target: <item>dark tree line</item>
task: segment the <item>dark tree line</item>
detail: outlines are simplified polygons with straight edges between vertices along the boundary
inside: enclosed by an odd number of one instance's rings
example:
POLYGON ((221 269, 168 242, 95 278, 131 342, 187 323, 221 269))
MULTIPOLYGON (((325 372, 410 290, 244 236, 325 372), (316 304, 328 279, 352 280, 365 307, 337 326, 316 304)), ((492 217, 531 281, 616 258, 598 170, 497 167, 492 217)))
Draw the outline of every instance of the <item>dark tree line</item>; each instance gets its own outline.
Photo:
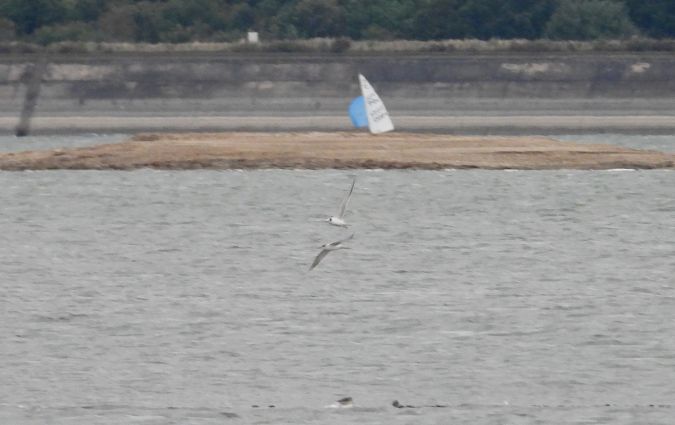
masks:
POLYGON ((346 37, 356 40, 416 39, 420 40, 476 38, 480 39, 501 38, 586 40, 630 37, 636 35, 658 38, 675 37, 675 0, 354 0, 0 0, 0 40, 33 41, 46 44, 58 41, 112 41, 145 42, 233 41, 241 38, 247 30, 258 31, 263 39, 299 39, 317 37, 346 37))

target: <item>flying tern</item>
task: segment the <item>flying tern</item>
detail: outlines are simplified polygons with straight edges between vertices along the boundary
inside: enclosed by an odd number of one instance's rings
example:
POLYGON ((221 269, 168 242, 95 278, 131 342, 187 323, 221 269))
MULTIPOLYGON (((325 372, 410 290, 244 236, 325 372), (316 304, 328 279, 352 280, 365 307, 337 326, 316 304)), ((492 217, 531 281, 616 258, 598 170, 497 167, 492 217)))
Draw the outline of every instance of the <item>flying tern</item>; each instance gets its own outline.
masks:
POLYGON ((341 227, 348 227, 347 223, 345 222, 344 217, 347 206, 352 194, 355 184, 356 178, 354 178, 351 185, 350 189, 348 193, 341 203, 339 212, 337 216, 332 216, 326 220, 329 224, 341 227))
POLYGON ((321 250, 314 260, 312 264, 309 269, 310 271, 318 265, 322 260, 329 252, 341 249, 350 249, 344 246, 344 242, 351 240, 354 236, 352 233, 350 236, 344 239, 330 243, 325 244, 321 246, 321 250))

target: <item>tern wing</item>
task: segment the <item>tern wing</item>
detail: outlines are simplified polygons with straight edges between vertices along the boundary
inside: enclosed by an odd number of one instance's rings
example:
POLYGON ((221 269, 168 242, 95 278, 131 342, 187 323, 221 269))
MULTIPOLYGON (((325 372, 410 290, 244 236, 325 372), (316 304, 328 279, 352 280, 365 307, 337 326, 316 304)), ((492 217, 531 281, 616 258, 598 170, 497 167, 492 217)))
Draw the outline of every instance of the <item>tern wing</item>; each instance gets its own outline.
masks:
POLYGON ((340 206, 340 209, 338 217, 342 219, 344 216, 347 206, 348 203, 352 194, 355 184, 356 178, 354 178, 352 182, 352 184, 349 191, 347 195, 342 202, 340 206))
POLYGON ((322 260, 330 251, 331 250, 323 249, 315 258, 312 264, 309 269, 310 271, 318 265, 322 260))
POLYGON ((353 232, 350 236, 344 239, 330 243, 329 246, 331 247, 335 247, 340 245, 345 242, 350 240, 354 237, 354 233, 353 232))

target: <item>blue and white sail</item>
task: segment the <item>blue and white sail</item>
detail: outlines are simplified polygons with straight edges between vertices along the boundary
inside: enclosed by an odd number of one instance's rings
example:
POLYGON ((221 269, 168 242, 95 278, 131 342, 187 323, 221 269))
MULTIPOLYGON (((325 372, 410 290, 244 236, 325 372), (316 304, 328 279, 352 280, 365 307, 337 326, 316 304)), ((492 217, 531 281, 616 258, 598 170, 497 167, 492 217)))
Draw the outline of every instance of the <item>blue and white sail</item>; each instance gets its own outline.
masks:
POLYGON ((368 120, 365 107, 365 101, 363 96, 359 96, 354 98, 350 104, 348 109, 350 118, 353 125, 357 128, 362 128, 368 126, 368 120))
POLYGON ((349 109, 350 117, 354 126, 358 128, 367 126, 372 134, 377 134, 392 131, 394 127, 384 104, 373 88, 363 75, 359 74, 359 82, 362 95, 354 99, 351 103, 349 109))

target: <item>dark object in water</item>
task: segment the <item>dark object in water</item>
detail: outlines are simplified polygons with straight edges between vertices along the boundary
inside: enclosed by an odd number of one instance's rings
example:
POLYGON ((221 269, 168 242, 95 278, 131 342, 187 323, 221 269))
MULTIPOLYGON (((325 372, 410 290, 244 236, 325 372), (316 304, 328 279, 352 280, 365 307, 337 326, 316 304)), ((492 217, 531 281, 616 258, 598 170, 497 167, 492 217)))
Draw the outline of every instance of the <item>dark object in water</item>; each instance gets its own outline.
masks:
POLYGON ((428 407, 439 408, 443 408, 450 407, 447 405, 436 404, 434 405, 422 405, 418 406, 410 405, 405 405, 401 404, 397 399, 392 402, 392 406, 398 408, 417 408, 428 407))
POLYGON ((416 406, 410 405, 405 405, 401 404, 398 400, 394 400, 392 403, 392 406, 398 408, 416 408, 416 406))
POLYGON ((220 412, 221 415, 226 417, 229 418, 240 418, 240 416, 238 414, 230 412, 226 412, 222 411, 224 412, 220 412))
POLYGON ((340 405, 345 406, 349 406, 353 404, 353 402, 352 397, 345 397, 337 401, 340 405))

